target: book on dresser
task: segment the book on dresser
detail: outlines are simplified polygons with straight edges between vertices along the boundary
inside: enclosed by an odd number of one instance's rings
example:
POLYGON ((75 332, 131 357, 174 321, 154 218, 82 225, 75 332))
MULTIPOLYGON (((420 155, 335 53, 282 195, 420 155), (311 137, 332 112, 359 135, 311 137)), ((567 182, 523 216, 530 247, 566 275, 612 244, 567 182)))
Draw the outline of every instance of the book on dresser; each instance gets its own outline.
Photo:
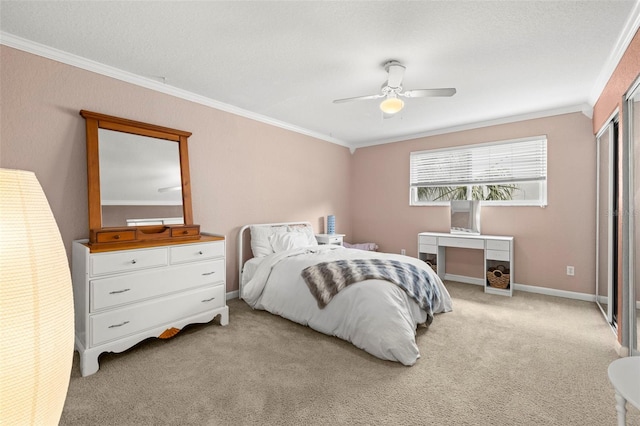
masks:
POLYGON ((139 248, 124 249, 120 248, 93 251, 87 239, 74 241, 72 251, 72 274, 75 310, 75 346, 80 355, 80 367, 82 376, 91 375, 99 369, 98 358, 102 352, 121 352, 150 337, 168 338, 173 336, 190 323, 206 323, 220 315, 220 325, 228 325, 228 309, 226 302, 225 237, 203 234, 199 240, 176 242, 160 242, 139 248))

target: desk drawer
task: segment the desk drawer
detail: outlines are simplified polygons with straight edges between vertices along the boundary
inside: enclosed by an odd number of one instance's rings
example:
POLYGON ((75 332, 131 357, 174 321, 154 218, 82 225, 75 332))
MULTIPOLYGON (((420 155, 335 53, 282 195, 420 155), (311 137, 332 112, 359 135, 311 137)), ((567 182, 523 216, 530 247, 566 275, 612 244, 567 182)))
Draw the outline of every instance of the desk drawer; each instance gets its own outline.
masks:
POLYGON ((510 261, 510 253, 509 251, 497 250, 486 250, 486 259, 494 260, 509 261, 510 261))
POLYGON ((103 343, 165 324, 170 325, 171 322, 224 306, 225 302, 225 285, 220 285, 170 297, 166 297, 152 302, 137 304, 124 308, 90 316, 91 338, 91 345, 96 346, 103 343))
POLYGON ((420 243, 419 250, 420 253, 437 254, 437 245, 421 244, 420 243))
POLYGON ((481 239, 460 238, 452 237, 439 237, 439 245, 449 247, 469 248, 476 249, 484 249, 485 242, 481 239))
POLYGON ((437 245, 437 237, 433 236, 419 235, 419 244, 421 245, 425 244, 426 245, 437 245))
POLYGON ((510 249, 510 243, 509 241, 497 240, 487 240, 486 243, 486 248, 489 250, 502 250, 509 251, 510 249))

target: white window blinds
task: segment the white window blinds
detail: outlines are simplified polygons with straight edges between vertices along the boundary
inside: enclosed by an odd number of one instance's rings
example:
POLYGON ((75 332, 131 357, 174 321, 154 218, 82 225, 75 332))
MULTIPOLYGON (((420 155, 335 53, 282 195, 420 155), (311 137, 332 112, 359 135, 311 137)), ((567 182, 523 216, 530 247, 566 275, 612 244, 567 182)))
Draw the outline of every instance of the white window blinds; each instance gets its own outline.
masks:
POLYGON ((540 181, 546 180, 547 170, 547 141, 545 136, 523 140, 509 141, 452 148, 413 152, 410 156, 410 186, 415 187, 454 186, 540 181))

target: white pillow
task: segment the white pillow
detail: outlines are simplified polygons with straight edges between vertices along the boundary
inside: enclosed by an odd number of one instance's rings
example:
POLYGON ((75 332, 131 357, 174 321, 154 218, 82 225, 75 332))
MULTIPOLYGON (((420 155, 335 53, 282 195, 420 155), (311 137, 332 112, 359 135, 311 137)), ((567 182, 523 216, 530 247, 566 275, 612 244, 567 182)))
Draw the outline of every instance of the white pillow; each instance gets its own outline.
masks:
POLYGON ((274 253, 268 237, 277 233, 284 233, 288 230, 286 226, 250 226, 251 238, 251 247, 254 257, 263 257, 274 253))
POLYGON ((305 247, 309 246, 308 239, 306 235, 300 232, 289 232, 285 233, 276 233, 270 236, 269 239, 274 252, 277 253, 297 248, 305 247))
POLYGON ((289 232, 297 233, 301 233, 306 236, 307 240, 307 246, 317 246, 318 244, 313 229, 310 225, 301 224, 299 225, 288 225, 289 232))

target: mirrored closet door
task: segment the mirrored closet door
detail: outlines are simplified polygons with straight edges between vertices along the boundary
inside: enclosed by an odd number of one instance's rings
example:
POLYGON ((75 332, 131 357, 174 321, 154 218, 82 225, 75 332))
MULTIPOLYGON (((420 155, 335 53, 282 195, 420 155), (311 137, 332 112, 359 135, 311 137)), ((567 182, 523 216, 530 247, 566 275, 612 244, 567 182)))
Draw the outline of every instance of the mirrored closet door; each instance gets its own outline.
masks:
MULTIPOLYGON (((624 244, 628 249, 628 275, 625 279, 625 298, 628 302, 627 308, 628 320, 625 334, 628 342, 631 355, 640 355, 640 344, 638 336, 638 330, 640 318, 640 190, 640 75, 629 90, 625 96, 623 105, 624 141, 628 155, 628 176, 624 179, 627 185, 628 195, 625 209, 629 214, 625 214, 625 222, 628 228, 628 244, 624 244)), ((626 339, 623 336, 623 346, 626 339)))
POLYGON ((597 147, 597 190, 596 235, 596 301, 609 324, 615 329, 617 325, 617 224, 616 216, 617 184, 617 145, 618 119, 616 114, 598 134, 596 139, 597 147))

